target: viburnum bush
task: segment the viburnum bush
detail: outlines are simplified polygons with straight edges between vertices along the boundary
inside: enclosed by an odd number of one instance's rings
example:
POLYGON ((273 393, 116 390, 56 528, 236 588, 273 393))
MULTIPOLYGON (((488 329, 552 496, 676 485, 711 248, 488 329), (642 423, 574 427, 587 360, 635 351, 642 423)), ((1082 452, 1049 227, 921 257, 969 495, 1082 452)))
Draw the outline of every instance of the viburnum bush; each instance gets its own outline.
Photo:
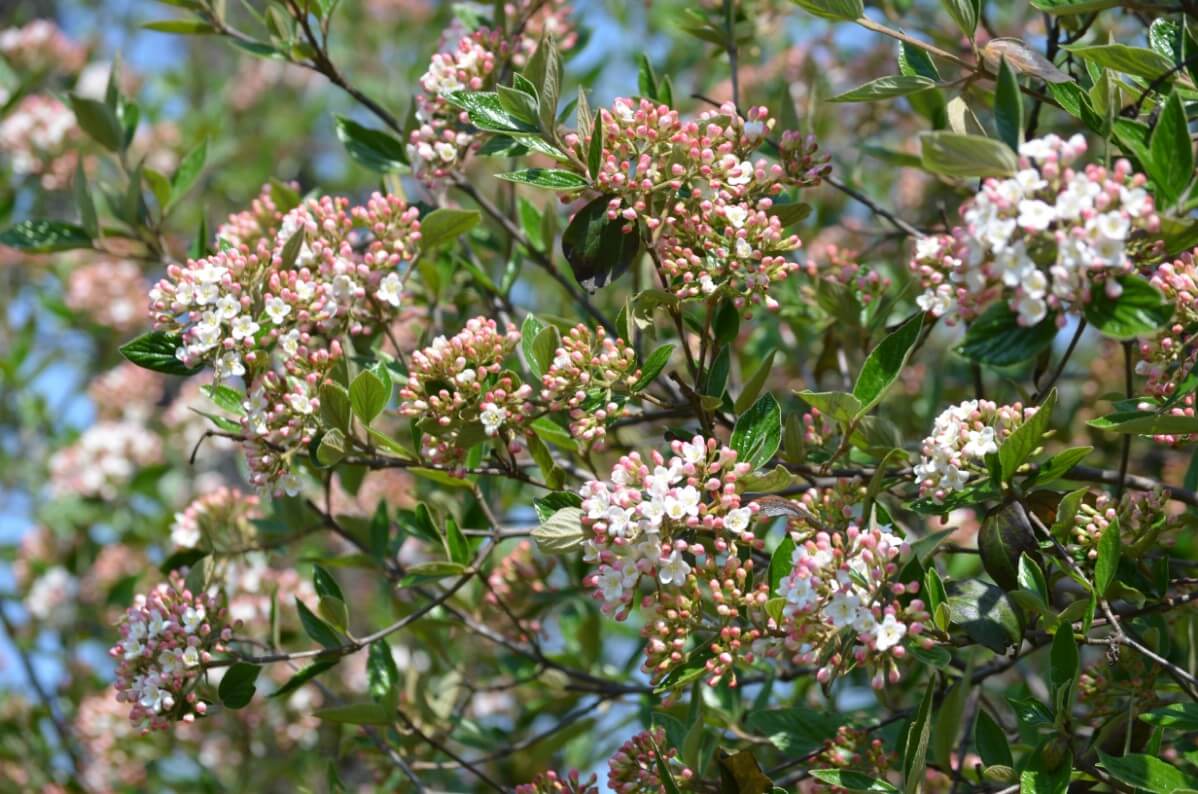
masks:
POLYGON ((159 12, 102 1, 6 9, 0 40, 0 440, 0 789, 7 791, 498 791, 524 794, 1182 792, 1198 790, 1198 545, 1198 196, 1190 114, 1198 120, 1198 4, 1109 0, 708 0, 701 2, 334 0, 168 0, 159 12))

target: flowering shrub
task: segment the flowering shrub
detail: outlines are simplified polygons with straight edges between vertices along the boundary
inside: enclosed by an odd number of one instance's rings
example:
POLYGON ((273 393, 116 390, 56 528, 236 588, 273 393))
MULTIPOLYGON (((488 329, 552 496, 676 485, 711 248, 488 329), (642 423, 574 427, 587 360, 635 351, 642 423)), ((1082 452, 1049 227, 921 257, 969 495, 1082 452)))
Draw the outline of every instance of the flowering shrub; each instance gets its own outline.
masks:
POLYGON ((1198 791, 1196 646, 1198 311, 1193 15, 1187 3, 773 0, 634 4, 540 2, 168 2, 159 21, 103 1, 62 28, 18 3, 0 26, 0 300, 0 655, 0 791, 515 791, 521 794, 1152 791, 1198 791))

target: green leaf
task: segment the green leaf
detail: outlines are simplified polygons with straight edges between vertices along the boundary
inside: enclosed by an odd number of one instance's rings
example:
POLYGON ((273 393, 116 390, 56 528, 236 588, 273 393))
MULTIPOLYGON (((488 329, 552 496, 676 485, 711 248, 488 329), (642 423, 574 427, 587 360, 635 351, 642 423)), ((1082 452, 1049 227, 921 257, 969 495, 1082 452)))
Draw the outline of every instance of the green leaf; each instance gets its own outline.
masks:
POLYGON ((551 367, 555 354, 561 343, 561 335, 556 326, 547 326, 539 331, 533 341, 531 352, 532 356, 528 359, 529 369, 539 380, 551 367))
POLYGON ((1094 583, 1096 595, 1101 598, 1106 594, 1116 577, 1121 551, 1121 537, 1118 519, 1112 521, 1105 529, 1099 539, 1095 567, 1094 583))
POLYGON ((336 665, 340 659, 322 659, 314 662, 295 674, 280 688, 267 697, 271 699, 282 697, 298 689, 312 679, 336 665))
POLYGON ((734 404, 734 410, 737 414, 741 414, 750 407, 759 395, 772 370, 773 363, 777 353, 777 349, 772 349, 755 372, 748 380, 734 404))
POLYGON ((559 169, 553 169, 534 167, 496 175, 498 179, 553 190, 571 191, 586 188, 590 184, 587 180, 570 171, 559 169))
POLYGON ((531 313, 525 317, 521 327, 521 353, 531 372, 538 380, 544 375, 544 371, 538 371, 539 365, 537 361, 534 349, 534 344, 538 334, 547 326, 531 313))
POLYGON ((204 139, 183 158, 170 180, 171 190, 170 203, 177 202, 194 184, 203 170, 207 155, 207 139, 204 139))
POLYGON ((924 168, 933 173, 949 177, 971 178, 992 176, 1005 177, 1013 175, 1019 166, 1015 152, 1001 142, 975 135, 938 131, 924 133, 920 136, 921 150, 921 161, 924 168))
POLYGON ((966 36, 973 39, 980 16, 981 0, 941 0, 941 4, 966 36))
POLYGON ((846 424, 862 413, 862 406, 858 399, 852 394, 841 392, 812 392, 808 390, 796 392, 796 395, 828 417, 841 424, 846 424))
POLYGON ((80 214, 81 226, 85 234, 89 239, 94 238, 98 235, 98 220, 94 202, 88 187, 86 175, 83 168, 83 161, 79 160, 76 165, 76 171, 72 183, 73 192, 76 204, 80 214))
POLYGON ((116 152, 124 149, 125 132, 114 110, 105 103, 92 99, 70 94, 68 100, 80 127, 98 143, 110 151, 116 152))
POLYGON ((601 196, 594 199, 576 213, 563 233, 561 239, 562 251, 577 282, 587 289, 596 289, 619 277, 641 256, 641 243, 635 227, 627 234, 622 231, 625 221, 621 218, 610 222, 606 213, 611 196, 601 196))
POLYGON ((1017 153, 1023 133, 1023 114, 1022 95, 1016 75, 1003 56, 1000 61, 995 98, 995 118, 999 138, 1013 150, 1017 153))
POLYGON ((248 704, 256 691, 255 682, 261 669, 259 665, 242 662, 236 662, 225 671, 218 686, 218 696, 225 707, 232 709, 240 709, 248 704))
POLYGON ((1157 794, 1169 794, 1179 789, 1198 789, 1198 778, 1188 775, 1176 766, 1154 756, 1142 754, 1130 754, 1119 757, 1108 755, 1099 749, 1098 754, 1103 768, 1115 779, 1130 786, 1157 794))
POLYGON ((755 469, 762 467, 775 455, 781 443, 782 424, 781 409, 773 395, 767 393, 754 403, 752 407, 738 418, 731 436, 730 445, 738 454, 737 462, 747 462, 755 469))
POLYGON ((313 582, 315 591, 320 596, 331 596, 344 601, 344 596, 338 584, 333 576, 327 571, 319 565, 315 565, 313 569, 313 582))
POLYGON ((469 543, 455 519, 450 515, 446 520, 446 544, 451 561, 466 566, 471 560, 471 549, 469 543))
POLYGON ((421 249, 427 251, 443 244, 452 242, 472 229, 479 223, 482 214, 477 210, 467 210, 451 208, 440 208, 422 217, 420 221, 421 249))
POLYGON ((653 350, 641 367, 641 376, 632 387, 633 393, 638 393, 649 387, 666 367, 668 363, 674 348, 674 344, 664 344, 653 350))
POLYGON ((319 394, 321 418, 328 427, 339 430, 345 433, 349 432, 352 415, 352 408, 348 391, 340 384, 329 379, 320 385, 319 394))
POLYGON ((797 5, 811 13, 822 18, 840 21, 851 21, 861 18, 864 14, 863 0, 793 0, 797 5))
POLYGON ((1003 482, 1009 482, 1018 468, 1024 464, 1041 444, 1044 433, 1048 430, 1056 400, 1056 393, 1054 388, 1036 412, 1024 422, 1001 443, 998 454, 1003 482))
POLYGON ((1031 4, 1034 8, 1056 15, 1065 15, 1086 14, 1120 6, 1122 0, 1031 0, 1031 4))
POLYGON ((1145 279, 1136 275, 1125 275, 1117 279, 1123 290, 1117 298, 1111 300, 1104 289, 1095 289, 1090 302, 1085 306, 1084 313, 1087 320, 1106 336, 1122 340, 1153 334, 1167 325, 1172 318, 1174 307, 1145 279))
POLYGON ((336 134, 351 158, 366 168, 379 173, 386 173, 399 170, 407 166, 407 153, 404 145, 398 138, 383 130, 366 127, 342 115, 334 115, 336 134))
POLYGON ((991 366, 1011 366, 1033 359, 1050 346, 1057 333, 1057 328, 1054 316, 1047 317, 1035 326, 1028 327, 1018 324, 1018 317, 1003 301, 991 306, 970 324, 962 343, 957 349, 958 354, 974 362, 991 366))
POLYGON ((858 87, 828 99, 829 102, 869 102, 898 97, 902 97, 936 87, 936 82, 925 77, 917 75, 890 75, 873 80, 858 87))
POLYGON ((856 416, 861 417, 880 401, 889 387, 896 381, 906 363, 922 329, 923 314, 916 314, 878 344, 868 356, 854 386, 852 394, 861 403, 856 416))
POLYGON ((581 522, 582 512, 579 507, 567 506, 555 511, 530 533, 542 551, 555 554, 571 551, 580 545, 588 535, 581 522))
POLYGON ((809 771, 811 777, 840 789, 852 792, 866 792, 870 794, 897 794, 898 790, 887 782, 853 770, 827 769, 809 771))
POLYGON ((329 625, 313 613, 302 601, 297 598, 296 604, 301 624, 309 637, 326 648, 339 648, 342 644, 341 639, 329 625))
POLYGON ((183 19, 181 20, 166 20, 144 23, 141 27, 146 30, 179 35, 212 35, 218 33, 218 29, 208 23, 198 20, 183 19))
POLYGON ((167 374, 185 376, 198 372, 202 367, 188 368, 176 357, 176 352, 182 344, 179 335, 160 331, 151 331, 132 340, 121 347, 120 351, 127 360, 143 368, 167 374))
POLYGON ((1069 784, 1072 768, 1072 752, 1066 744, 1063 748, 1060 738, 1052 738, 1043 743, 1034 754, 1030 762, 1020 775, 1020 791, 1029 794, 1066 794, 1069 784))
POLYGON ((0 246, 7 246, 28 253, 48 253, 76 249, 92 249, 92 237, 83 227, 69 223, 51 220, 26 220, 12 226, 0 233, 0 246))
POLYGON ((1193 179, 1194 165, 1194 154, 1185 111, 1180 93, 1175 89, 1170 94, 1162 107, 1150 139, 1150 161, 1144 164, 1155 186, 1163 208, 1175 205, 1193 179))
POLYGON ((350 386, 349 393, 350 401, 354 414, 367 425, 379 415, 389 400, 391 395, 390 383, 385 383, 373 370, 363 370, 354 379, 350 386))
POLYGON ((1150 81, 1159 78, 1172 69, 1173 65, 1171 61, 1153 50, 1113 43, 1102 45, 1065 45, 1061 48, 1099 67, 1143 78, 1150 81))
POLYGON ((1020 556, 1018 566, 1018 582, 1021 587, 1036 596, 1040 603, 1046 606, 1051 603, 1047 583, 1042 570, 1033 558, 1024 552, 1020 556))
POLYGON ((386 726, 390 725, 395 721, 392 711, 377 703, 357 703, 320 709, 313 713, 319 719, 329 722, 363 725, 373 725, 386 726))
POLYGON ((597 178, 602 162, 603 143, 604 135, 601 115, 596 115, 594 119, 592 134, 589 144, 587 155, 588 172, 592 179, 597 178))
POLYGON ((367 669, 368 691, 375 700, 381 702, 389 702, 396 692, 400 681, 400 674, 397 667, 389 644, 385 638, 381 638, 369 644, 367 660, 367 669))
POLYGON ((445 578, 462 576, 467 570, 463 565, 448 561, 431 561, 410 566, 406 575, 400 583, 400 587, 406 587, 422 583, 441 580, 445 578))
POLYGON ((777 595, 782 579, 791 574, 794 567, 792 559, 795 548, 795 543, 788 533, 783 538, 771 556, 769 566, 770 596, 777 595))
POLYGON ((985 571, 1005 590, 1015 590, 1019 585, 1018 566, 1022 554, 1034 554, 1038 546, 1030 521, 1022 504, 1016 501, 1011 501, 987 514, 978 535, 978 548, 985 571))
POLYGON ((1050 684, 1055 702, 1062 703, 1063 690, 1071 689, 1079 673, 1079 653, 1070 622, 1062 622, 1056 630, 1050 652, 1050 684))
POLYGON ((460 91, 449 94, 446 98, 454 105, 466 111, 472 123, 481 130, 489 132, 522 132, 535 133, 539 131, 536 126, 523 122, 516 118, 503 107, 496 92, 470 92, 460 91))
POLYGON ((1139 715, 1140 720, 1156 726, 1160 726, 1186 732, 1198 731, 1198 704, 1191 702, 1180 702, 1170 704, 1139 715))
POLYGON ((903 762, 904 794, 915 794, 923 783, 926 766, 928 745, 930 737, 932 708, 935 697, 936 681, 935 677, 931 677, 919 707, 907 733, 903 762))
POLYGON ((348 607, 342 599, 331 595, 319 597, 317 605, 317 613, 323 620, 336 629, 344 633, 348 628, 349 618, 348 607))
POLYGON ((963 580, 946 583, 951 622, 964 630, 970 639, 1000 654, 1019 642, 1023 633, 1022 619, 1018 610, 1003 591, 994 585, 977 579, 963 580))
POLYGON ((745 719, 746 725, 753 733, 763 736, 789 757, 799 757, 823 747, 825 741, 835 736, 843 720, 835 714, 798 707, 749 711, 745 719))
POLYGON ((1094 448, 1090 446, 1081 446, 1064 450, 1048 458, 1027 480, 1026 485, 1036 484, 1040 485, 1052 482, 1067 475, 1069 471, 1087 457, 1094 448))
POLYGON ((1002 766, 1013 767, 1014 763, 1009 744, 1004 731, 984 709, 979 709, 974 728, 974 742, 980 756, 986 766, 998 765, 1002 766))
POLYGON ((1184 415, 1163 414, 1135 411, 1115 413, 1088 421, 1087 426, 1116 433, 1146 435, 1183 435, 1198 432, 1198 418, 1184 415))

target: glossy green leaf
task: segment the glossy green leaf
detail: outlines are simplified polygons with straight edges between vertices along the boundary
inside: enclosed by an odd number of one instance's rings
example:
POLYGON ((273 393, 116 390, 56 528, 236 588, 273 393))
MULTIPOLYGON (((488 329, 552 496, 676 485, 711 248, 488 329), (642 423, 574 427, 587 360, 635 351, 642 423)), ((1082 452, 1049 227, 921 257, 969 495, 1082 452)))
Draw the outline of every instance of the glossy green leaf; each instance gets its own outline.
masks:
POLYGON ((936 86, 935 82, 919 75, 890 75, 873 80, 858 87, 828 99, 829 102, 869 102, 904 96, 923 91, 936 86))
POLYGON ((1011 366, 1031 360, 1050 346, 1057 333, 1056 319, 1050 316, 1031 327, 1019 325, 1017 316, 1005 303, 1001 302, 991 306, 970 324, 965 336, 957 351, 962 356, 974 362, 991 366, 1011 366))
POLYGON ((0 246, 6 246, 28 253, 48 253, 76 249, 91 249, 93 244, 91 235, 81 226, 64 222, 49 220, 27 220, 16 224, 0 232, 0 246))
POLYGON ((1005 177, 1013 175, 1018 167, 1017 157, 1011 149, 999 141, 976 135, 939 131, 920 135, 921 151, 921 160, 924 168, 933 173, 948 177, 973 178, 992 176, 1005 177))
POLYGON ((120 351, 126 359, 143 368, 167 374, 185 376, 193 374, 201 368, 188 368, 175 356, 182 343, 179 335, 160 331, 151 331, 130 341, 121 347, 120 351))
POLYGON ((225 707, 232 709, 239 709, 248 705, 256 691, 255 683, 261 669, 259 665, 242 662, 236 662, 225 671, 218 687, 218 696, 225 707))
POLYGON ((420 222, 420 245, 423 250, 428 250, 447 243, 451 243, 467 233, 479 223, 482 214, 477 210, 468 210, 453 208, 439 208, 421 217, 420 222))
POLYGON ((756 470, 773 458, 781 443, 782 425, 781 409, 773 395, 767 393, 755 402, 752 407, 738 418, 731 436, 730 445, 738 454, 738 462, 747 462, 756 470))
POLYGON ((922 330, 923 315, 917 314, 906 321, 897 329, 880 342, 868 355, 851 393, 861 403, 857 416, 865 414, 879 402, 889 388, 899 377, 922 330))

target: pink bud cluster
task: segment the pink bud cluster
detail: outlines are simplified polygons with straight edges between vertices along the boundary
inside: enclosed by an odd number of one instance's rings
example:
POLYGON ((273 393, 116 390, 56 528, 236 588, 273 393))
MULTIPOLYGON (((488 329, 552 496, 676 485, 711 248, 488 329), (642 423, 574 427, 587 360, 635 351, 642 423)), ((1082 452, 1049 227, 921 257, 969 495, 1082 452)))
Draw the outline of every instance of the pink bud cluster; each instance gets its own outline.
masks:
POLYGON ((83 315, 96 324, 110 328, 123 335, 144 327, 149 285, 138 267, 131 260, 99 259, 71 269, 66 281, 64 301, 68 308, 83 315))
POLYGON ((254 535, 251 520, 259 516, 259 500, 257 496, 243 493, 227 487, 221 487, 192 501, 183 511, 176 513, 170 530, 172 543, 181 548, 199 548, 219 552, 232 552, 251 547, 254 535))
POLYGON ((9 65, 19 70, 31 72, 41 72, 52 71, 64 74, 77 74, 87 61, 87 49, 70 38, 52 21, 47 19, 35 19, 23 26, 10 28, 0 31, 0 54, 9 65))
POLYGON ((642 374, 637 367, 635 352, 621 339, 608 337, 602 327, 592 330, 580 323, 564 336, 542 381, 544 399, 548 401, 550 410, 569 412, 571 434, 589 448, 601 448, 605 437, 608 423, 623 414, 623 399, 642 374))
POLYGON ((822 258, 809 257, 805 269, 806 274, 817 282, 846 289, 862 306, 868 306, 889 289, 892 284, 891 279, 857 261, 857 252, 828 245, 824 250, 822 258))
POLYGON ((596 784, 597 776, 593 774, 588 778, 584 780, 578 770, 571 770, 567 775, 561 775, 554 771, 549 771, 536 776, 532 781, 515 787, 515 794, 599 794, 599 790, 596 784))
POLYGON ((51 489, 58 495, 71 494, 92 498, 116 499, 141 468, 160 462, 162 458, 162 446, 160 438, 139 421, 122 419, 111 421, 101 421, 89 427, 72 444, 57 451, 49 461, 51 489))
MULTIPOLYGON (((1154 339, 1142 341, 1140 345, 1141 360, 1136 364, 1136 373, 1147 377, 1146 390, 1147 394, 1167 403, 1166 414, 1195 417, 1195 402, 1193 393, 1177 396, 1182 384, 1198 363, 1198 269, 1193 252, 1186 252, 1177 260, 1160 265, 1150 281, 1175 308, 1171 324, 1154 339)), ((1163 434, 1154 437, 1159 443, 1180 444, 1198 440, 1198 434, 1163 434)), ((1160 409, 1149 402, 1140 406, 1142 410, 1151 411, 1160 409)))
POLYGON ((986 474, 985 456, 997 452, 1001 442, 1036 412, 1036 407, 1024 408, 1021 403, 1004 406, 985 400, 970 400, 948 408, 936 418, 932 432, 923 442, 921 462, 913 468, 922 494, 942 503, 952 493, 965 489, 971 479, 986 474))
POLYGON ((539 615, 547 601, 551 588, 548 582, 557 561, 553 558, 543 558, 536 554, 533 544, 525 539, 497 563, 487 578, 487 591, 484 597, 487 624, 521 642, 526 642, 540 633, 542 626, 539 615))
POLYGON ((601 603, 602 611, 623 620, 631 613, 643 583, 648 585, 639 603, 648 613, 642 632, 647 640, 644 668, 656 682, 687 661, 692 644, 698 644, 711 654, 706 663, 712 685, 732 673, 735 662, 760 632, 744 623, 745 608, 767 599, 766 585, 750 586, 753 560, 740 560, 740 548, 761 549, 764 543, 752 533, 759 506, 742 503, 740 479, 752 470, 748 464, 736 462, 736 452, 714 440, 696 436, 691 442, 673 441, 669 460, 654 450, 647 462, 636 452, 620 458, 607 481, 590 481, 581 487, 582 524, 592 537, 584 542, 585 559, 598 567, 583 580, 601 603))
MULTIPOLYGON (((886 780, 890 771, 898 760, 897 754, 886 750, 884 741, 867 729, 841 725, 837 730, 835 737, 826 741, 823 750, 810 765, 814 769, 827 769, 851 770, 873 778, 886 780)), ((799 789, 805 794, 819 792, 823 794, 846 794, 849 790, 814 780, 816 786, 799 789)))
POLYGON ((124 362, 94 378, 88 383, 87 392, 100 418, 106 420, 128 419, 134 421, 145 421, 151 414, 164 393, 165 387, 163 376, 150 370, 144 369, 130 362, 124 362))
POLYGON ((445 463, 460 462, 470 447, 488 438, 500 439, 512 447, 531 411, 531 387, 520 383, 515 373, 503 370, 503 363, 520 339, 520 333, 511 327, 501 332, 494 320, 478 317, 469 320, 464 329, 451 338, 437 337, 432 344, 410 356, 408 382, 400 390, 399 414, 419 420, 422 437, 422 454, 434 462, 445 463))
POLYGON ((129 719, 146 730, 164 729, 175 720, 191 721, 206 712, 207 705, 199 699, 195 690, 201 680, 204 667, 232 636, 232 628, 226 625, 227 612, 216 596, 193 593, 187 589, 179 572, 173 572, 169 582, 161 584, 147 595, 139 595, 127 612, 121 627, 121 640, 108 651, 117 661, 116 681, 117 701, 130 704, 129 719))
POLYGON ((19 177, 36 177, 45 190, 59 190, 68 186, 75 171, 83 138, 71 110, 56 98, 44 95, 28 95, 20 100, 0 123, 0 154, 8 156, 14 174, 19 177))
POLYGON ((1072 536, 1079 557, 1093 562, 1097 559, 1099 541, 1109 527, 1117 521, 1123 545, 1128 548, 1154 541, 1162 535, 1173 532, 1182 526, 1181 515, 1171 515, 1168 509, 1169 495, 1161 487, 1152 491, 1142 492, 1128 491, 1118 500, 1103 491, 1081 503, 1074 518, 1072 536))
POLYGON ((910 642, 931 647, 932 639, 922 636, 929 617, 922 601, 911 597, 919 591, 919 584, 898 582, 899 556, 907 551, 906 543, 887 525, 860 526, 860 488, 843 483, 835 488, 810 491, 798 502, 787 530, 794 545, 790 560, 791 569, 778 585, 777 599, 767 606, 770 632, 784 635, 780 644, 760 643, 760 653, 780 656, 797 665, 818 665, 817 680, 825 684, 853 665, 875 670, 871 684, 878 689, 901 678, 897 662, 905 658, 910 642))
POLYGON ((678 758, 678 750, 666 745, 665 729, 657 728, 636 734, 625 742, 609 760, 607 787, 618 794, 665 794, 669 791, 662 779, 662 764, 669 770, 678 788, 685 791, 692 790, 691 783, 695 776, 693 771, 685 766, 678 758))
POLYGON ((479 141, 477 130, 471 125, 467 114, 448 100, 448 95, 461 91, 473 92, 491 87, 500 67, 509 60, 521 66, 535 49, 542 33, 552 33, 560 50, 568 50, 578 40, 568 20, 570 7, 558 1, 519 0, 505 4, 507 18, 516 34, 484 27, 471 31, 459 20, 455 20, 442 36, 439 48, 420 80, 421 92, 415 98, 416 127, 409 133, 407 151, 414 173, 427 185, 438 188, 459 167, 479 141))
POLYGON ((310 199, 281 215, 267 190, 247 212, 233 217, 222 229, 226 248, 211 256, 172 266, 150 294, 155 327, 182 335, 177 355, 187 365, 212 364, 217 380, 241 376, 250 387, 242 423, 248 437, 246 451, 255 485, 268 486, 281 482, 288 491, 298 487, 291 473, 293 455, 306 448, 318 428, 319 388, 330 368, 342 355, 340 336, 367 334, 394 318, 401 303, 403 286, 398 267, 415 259, 420 239, 418 211, 395 196, 372 195, 364 205, 351 207, 345 198, 310 199))
MULTIPOLYGON (((807 186, 821 169, 804 167, 792 159, 812 156, 805 144, 783 149, 781 162, 772 163, 760 157, 753 159, 775 123, 764 107, 751 108, 743 118, 730 103, 703 113, 691 121, 684 121, 675 109, 649 101, 620 98, 608 109, 599 110, 604 142, 598 170, 593 180, 594 189, 610 197, 608 219, 625 221, 624 230, 631 234, 639 221, 656 237, 656 256, 666 288, 681 299, 704 299, 718 294, 730 296, 739 308, 761 303, 771 310, 779 306, 768 294, 769 287, 799 269, 786 256, 801 245, 797 235, 787 234, 773 208, 786 188, 807 186)), ((586 130, 566 138, 584 160, 588 151, 591 133, 586 130)))
POLYGON ((987 178, 980 192, 961 208, 964 225, 947 234, 919 238, 910 267, 925 288, 917 301, 922 310, 954 321, 971 319, 991 304, 1003 299, 1022 325, 1034 325, 1053 313, 1059 326, 1065 323, 1065 314, 1080 312, 1097 287, 1113 298, 1121 292, 1117 276, 1135 271, 1136 262, 1155 247, 1143 238, 1158 232, 1160 221, 1142 174, 1134 173, 1128 160, 1118 160, 1111 169, 1092 164, 1079 171, 1069 166, 1087 150, 1085 140, 1079 134, 1066 141, 1052 134, 1020 145, 1019 171, 1009 179, 987 178))

